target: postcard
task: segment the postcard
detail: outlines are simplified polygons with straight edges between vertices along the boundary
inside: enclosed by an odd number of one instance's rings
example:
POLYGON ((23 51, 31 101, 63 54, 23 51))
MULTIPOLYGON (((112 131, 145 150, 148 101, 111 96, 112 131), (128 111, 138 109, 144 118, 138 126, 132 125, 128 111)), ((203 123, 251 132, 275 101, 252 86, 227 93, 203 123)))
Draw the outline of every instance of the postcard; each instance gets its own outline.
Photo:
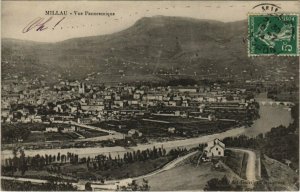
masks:
POLYGON ((6 191, 299 191, 299 17, 300 1, 118 1, 2 1, 1 22, 2 26, 1 37, 1 190, 6 191))

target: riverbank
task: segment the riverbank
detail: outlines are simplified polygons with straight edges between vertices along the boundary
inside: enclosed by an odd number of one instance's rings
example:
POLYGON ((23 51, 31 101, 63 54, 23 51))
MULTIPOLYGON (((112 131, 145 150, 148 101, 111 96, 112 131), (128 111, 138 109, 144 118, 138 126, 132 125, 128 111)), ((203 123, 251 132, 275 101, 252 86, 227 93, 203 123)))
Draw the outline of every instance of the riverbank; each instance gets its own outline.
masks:
MULTIPOLYGON (((224 132, 192 138, 179 140, 156 142, 144 144, 138 144, 137 146, 125 148, 120 146, 110 147, 97 147, 77 148, 55 149, 49 149, 27 150, 25 152, 26 156, 34 156, 38 154, 43 155, 57 155, 60 151, 60 154, 67 154, 68 152, 77 154, 81 157, 95 156, 100 154, 104 154, 108 155, 110 153, 113 158, 119 155, 123 155, 125 153, 129 151, 140 150, 144 150, 150 148, 163 146, 167 151, 173 148, 182 147, 189 149, 197 146, 202 143, 205 143, 215 138, 222 139, 226 137, 233 137, 238 136, 243 134, 247 136, 253 137, 261 133, 264 133, 270 131, 272 127, 276 127, 280 125, 287 125, 293 122, 290 111, 281 106, 266 106, 260 105, 259 114, 260 112, 260 118, 254 121, 253 126, 246 128, 243 127, 231 129, 224 132)), ((2 160, 13 157, 12 150, 1 150, 2 160)), ((259 95, 258 100, 260 101, 269 100, 262 95, 259 95)))
MULTIPOLYGON (((138 144, 137 146, 126 148, 118 146, 114 147, 91 147, 82 149, 82 148, 55 149, 50 149, 28 150, 25 151, 26 156, 34 156, 38 154, 41 155, 57 155, 58 153, 66 155, 68 152, 72 153, 77 154, 81 157, 95 156, 101 154, 106 154, 106 155, 110 154, 113 158, 119 156, 117 155, 123 156, 125 152, 132 151, 150 149, 154 147, 154 146, 158 148, 163 146, 167 153, 170 149, 180 147, 184 147, 188 149, 195 147, 202 143, 205 143, 215 138, 224 139, 222 138, 236 136, 243 134, 246 128, 242 127, 241 128, 237 128, 225 131, 225 132, 193 138, 180 140, 160 142, 144 144, 138 144)), ((2 159, 13 158, 12 150, 3 150, 1 153, 2 159)))

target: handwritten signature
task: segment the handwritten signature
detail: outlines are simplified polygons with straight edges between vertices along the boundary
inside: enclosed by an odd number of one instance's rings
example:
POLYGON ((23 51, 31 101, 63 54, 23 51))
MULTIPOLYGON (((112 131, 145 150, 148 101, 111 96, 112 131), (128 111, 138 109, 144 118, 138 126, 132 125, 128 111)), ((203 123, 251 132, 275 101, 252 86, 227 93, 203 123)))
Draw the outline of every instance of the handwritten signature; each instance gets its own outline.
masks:
MULTIPOLYGON (((47 29, 51 26, 51 22, 49 21, 54 20, 53 17, 49 17, 48 19, 40 17, 38 17, 36 18, 29 23, 22 31, 24 33, 26 33, 32 30, 39 31, 43 31, 47 29)), ((52 28, 54 30, 56 26, 62 22, 65 18, 66 17, 64 17, 59 20, 55 24, 52 28)))

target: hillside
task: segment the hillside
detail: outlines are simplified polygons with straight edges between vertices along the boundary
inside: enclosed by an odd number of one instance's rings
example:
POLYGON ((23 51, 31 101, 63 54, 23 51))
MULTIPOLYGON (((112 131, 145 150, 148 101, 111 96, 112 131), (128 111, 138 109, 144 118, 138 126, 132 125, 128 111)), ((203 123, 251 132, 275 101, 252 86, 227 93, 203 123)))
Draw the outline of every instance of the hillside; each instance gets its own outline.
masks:
POLYGON ((299 175, 287 165, 266 156, 263 157, 262 163, 264 167, 264 179, 266 183, 267 190, 278 191, 295 191, 299 190, 299 175), (298 182, 298 186, 297 188, 297 184, 298 182))
POLYGON ((2 39, 2 69, 3 79, 14 75, 44 78, 49 81, 54 81, 59 78, 78 79, 86 78, 97 81, 122 81, 145 80, 163 79, 171 77, 162 74, 190 75, 195 78, 250 77, 264 76, 269 74, 277 78, 279 69, 283 69, 284 75, 290 76, 295 75, 298 70, 297 58, 271 57, 248 58, 247 53, 247 44, 244 39, 247 35, 247 21, 224 23, 216 21, 174 17, 156 16, 142 18, 129 28, 113 34, 98 36, 71 39, 56 43, 40 43, 10 39, 2 39))

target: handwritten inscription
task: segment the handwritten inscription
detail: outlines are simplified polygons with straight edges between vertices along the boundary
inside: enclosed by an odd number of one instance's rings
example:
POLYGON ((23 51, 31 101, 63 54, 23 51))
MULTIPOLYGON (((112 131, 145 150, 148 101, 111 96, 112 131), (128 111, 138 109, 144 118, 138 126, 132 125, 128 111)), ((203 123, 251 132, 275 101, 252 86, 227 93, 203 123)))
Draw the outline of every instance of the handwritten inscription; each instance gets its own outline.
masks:
MULTIPOLYGON (((49 29, 50 25, 51 27, 51 23, 50 21, 54 20, 53 17, 49 17, 48 19, 41 17, 37 17, 27 24, 25 28, 23 28, 22 32, 25 33, 26 33, 33 30, 38 31, 43 31, 49 29)), ((54 30, 56 26, 60 24, 65 18, 66 17, 64 17, 55 22, 55 23, 52 28, 52 30, 54 30)))

